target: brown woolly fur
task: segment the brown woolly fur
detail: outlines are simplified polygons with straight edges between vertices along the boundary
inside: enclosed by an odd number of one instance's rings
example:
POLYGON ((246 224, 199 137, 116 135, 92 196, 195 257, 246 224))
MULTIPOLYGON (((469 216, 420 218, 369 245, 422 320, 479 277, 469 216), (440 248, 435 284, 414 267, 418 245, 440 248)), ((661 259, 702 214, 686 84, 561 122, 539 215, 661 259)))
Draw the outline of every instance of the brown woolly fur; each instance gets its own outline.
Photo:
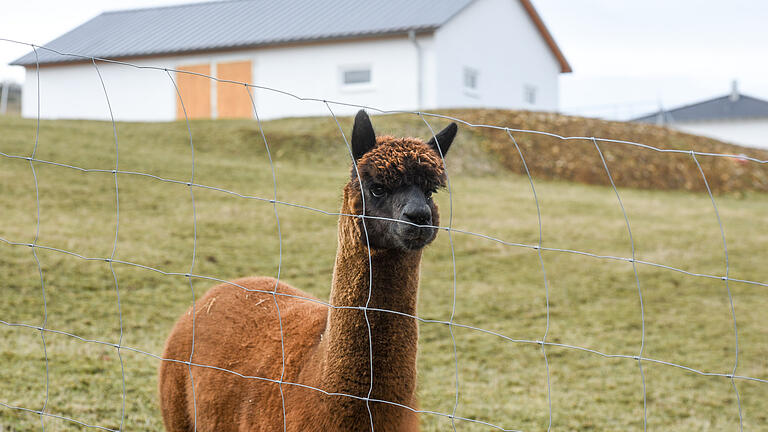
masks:
MULTIPOLYGON (((160 362, 159 391, 164 423, 168 432, 287 431, 345 431, 410 432, 419 430, 415 393, 418 332, 415 316, 422 248, 434 239, 436 230, 425 225, 438 225, 438 212, 429 194, 445 182, 444 166, 435 146, 414 138, 374 137, 368 116, 360 112, 356 121, 357 138, 353 138, 362 186, 353 167, 353 177, 345 187, 341 214, 362 214, 364 201, 366 214, 381 215, 409 223, 341 216, 338 225, 338 248, 332 280, 329 308, 306 293, 266 276, 246 278, 213 287, 177 322, 167 340, 163 357, 174 361, 160 362), (193 321, 194 325, 194 352, 191 369, 187 364, 193 349, 193 321)), ((457 129, 454 124, 439 146, 446 151, 457 129)))
MULTIPOLYGON (((363 181, 374 179, 379 183, 386 185, 389 189, 395 189, 404 184, 416 184, 425 189, 439 188, 445 185, 445 177, 442 161, 439 154, 418 138, 396 138, 389 136, 383 136, 376 139, 376 146, 358 161, 358 169, 363 181)), ((356 181, 357 175, 352 169, 352 178, 356 181)))

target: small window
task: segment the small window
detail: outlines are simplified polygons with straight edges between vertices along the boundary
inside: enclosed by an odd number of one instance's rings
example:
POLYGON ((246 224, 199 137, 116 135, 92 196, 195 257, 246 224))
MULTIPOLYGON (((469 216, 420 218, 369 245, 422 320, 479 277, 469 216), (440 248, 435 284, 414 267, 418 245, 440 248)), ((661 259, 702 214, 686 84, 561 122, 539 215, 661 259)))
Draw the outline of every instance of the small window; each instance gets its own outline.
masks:
POLYGON ((355 69, 351 69, 343 70, 342 75, 342 83, 345 85, 350 85, 371 84, 371 68, 357 68, 355 69))
POLYGON ((463 82, 465 88, 471 90, 477 90, 478 86, 478 71, 475 69, 464 67, 463 82))
POLYGON ((524 88, 524 100, 528 103, 532 105, 536 104, 537 93, 537 89, 535 86, 529 85, 525 85, 524 88))

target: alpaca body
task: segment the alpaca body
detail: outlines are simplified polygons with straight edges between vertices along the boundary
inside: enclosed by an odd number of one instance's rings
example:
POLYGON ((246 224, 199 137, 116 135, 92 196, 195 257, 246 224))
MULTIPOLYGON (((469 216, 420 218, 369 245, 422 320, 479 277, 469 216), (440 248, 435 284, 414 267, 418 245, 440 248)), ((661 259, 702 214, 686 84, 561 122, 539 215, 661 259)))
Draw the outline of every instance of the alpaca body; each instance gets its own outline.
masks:
MULTIPOLYGON (((214 287, 195 303, 195 352, 192 363, 213 367, 191 366, 195 392, 194 397, 187 365, 176 362, 161 362, 160 387, 164 417, 168 431, 193 431, 196 404, 198 431, 246 432, 282 430, 283 416, 280 388, 276 383, 256 378, 246 378, 214 368, 226 369, 247 376, 280 380, 282 365, 280 325, 272 293, 250 292, 229 284, 222 284, 214 287)), ((358 309, 331 309, 320 303, 303 299, 318 299, 281 282, 275 292, 292 296, 276 295, 282 321, 285 356, 284 382, 309 386, 331 392, 366 398, 370 385, 370 351, 365 313, 358 309), (329 317, 341 324, 329 326, 329 317)), ((373 337, 374 383, 371 398, 398 403, 415 409, 415 372, 417 328, 413 319, 390 313, 368 311, 368 319, 373 337), (387 341, 409 341, 410 350, 387 341)), ((364 401, 346 396, 329 396, 319 391, 283 383, 286 411, 286 430, 291 431, 354 431, 371 429, 369 415, 364 401)), ((418 418, 411 410, 384 403, 370 402, 375 431, 418 431, 418 418)), ((191 349, 192 308, 176 324, 167 342, 164 358, 188 361, 191 349)), ((369 307, 413 314, 395 295, 376 296, 390 290, 377 284, 369 307)), ((248 290, 272 291, 276 285, 273 278, 256 277, 232 281, 248 290)), ((361 269, 356 280, 365 286, 365 298, 340 296, 338 305, 365 305, 367 298, 368 272, 361 269)), ((392 257, 373 254, 374 268, 397 268, 386 264, 392 257)), ((375 274, 377 279, 387 282, 393 280, 393 274, 375 274)), ((417 273, 410 278, 417 283, 417 273)))
MULTIPOLYGON (((166 429, 170 432, 193 430, 197 410, 197 431, 267 431, 282 423, 282 402, 278 385, 265 380, 244 378, 234 374, 216 369, 191 366, 195 389, 194 395, 187 365, 163 361, 160 366, 160 395, 166 429)), ((210 289, 195 305, 195 352, 192 363, 230 370, 242 375, 280 380, 282 361, 279 324, 272 294, 245 291, 235 286, 223 284, 210 289)), ((306 378, 300 376, 305 369, 304 375, 314 375, 320 334, 326 325, 327 309, 318 303, 277 296, 283 323, 286 364, 284 382, 303 382, 306 378), (316 340, 309 340, 308 334, 317 335, 316 340), (300 340, 289 335, 302 335, 300 340)), ((192 315, 190 310, 178 321, 166 343, 164 358, 186 361, 190 358, 192 343, 192 315)), ((286 413, 295 417, 309 406, 308 401, 297 402, 293 400, 296 396, 310 396, 306 391, 297 392, 290 386, 284 385, 286 402, 291 409, 286 413)), ((275 289, 275 280, 270 278, 248 278, 232 281, 246 289, 268 291, 275 289)), ((312 298, 301 291, 281 283, 276 292, 312 298)), ((289 430, 301 430, 303 426, 293 421, 289 430)))
POLYGON ((339 217, 337 253, 331 286, 330 307, 298 289, 266 277, 246 278, 213 287, 178 320, 167 340, 164 352, 159 372, 159 391, 164 423, 168 432, 223 432, 298 431, 307 432, 340 431, 418 432, 416 392, 416 362, 418 331, 415 315, 422 249, 435 238, 440 217, 430 194, 446 183, 439 152, 444 154, 457 132, 454 123, 427 143, 414 138, 375 137, 369 119, 362 110, 356 118, 351 142, 356 167, 344 191, 341 214, 374 216, 370 219, 346 216, 339 217))

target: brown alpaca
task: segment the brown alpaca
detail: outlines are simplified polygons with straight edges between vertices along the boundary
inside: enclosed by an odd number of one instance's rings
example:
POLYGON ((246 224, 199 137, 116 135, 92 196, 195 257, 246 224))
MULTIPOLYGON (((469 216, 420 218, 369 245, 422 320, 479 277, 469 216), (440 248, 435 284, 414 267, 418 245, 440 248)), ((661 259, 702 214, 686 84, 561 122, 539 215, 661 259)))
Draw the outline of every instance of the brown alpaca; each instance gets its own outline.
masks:
MULTIPOLYGON (((232 282, 248 290, 227 283, 213 287, 195 305, 194 364, 214 367, 191 366, 194 389, 187 364, 162 360, 159 372, 160 400, 166 431, 193 431, 195 418, 198 432, 263 431, 345 431, 418 431, 416 389, 417 320, 394 313, 368 310, 371 336, 370 344, 364 310, 338 307, 364 307, 369 297, 369 252, 373 279, 368 307, 415 315, 422 248, 435 239, 437 229, 415 225, 439 225, 438 212, 430 194, 445 184, 445 175, 439 151, 445 155, 457 131, 453 123, 428 142, 413 138, 376 137, 367 114, 360 110, 355 119, 351 143, 358 170, 353 169, 350 182, 344 187, 343 214, 363 215, 363 197, 366 215, 401 220, 407 223, 372 218, 362 219, 341 215, 338 226, 338 245, 329 306, 301 298, 316 299, 297 289, 268 277, 243 278, 232 282), (282 323, 285 358, 282 391, 277 383, 255 378, 246 378, 214 368, 227 369, 246 376, 280 380, 283 371, 280 326, 272 290, 284 295, 276 296, 282 323), (371 346, 373 362, 372 399, 401 405, 370 401, 370 417, 365 401, 371 385, 371 346), (331 395, 301 385, 322 389, 331 395)), ((188 362, 192 345, 192 309, 180 317, 166 342, 164 358, 188 362)))

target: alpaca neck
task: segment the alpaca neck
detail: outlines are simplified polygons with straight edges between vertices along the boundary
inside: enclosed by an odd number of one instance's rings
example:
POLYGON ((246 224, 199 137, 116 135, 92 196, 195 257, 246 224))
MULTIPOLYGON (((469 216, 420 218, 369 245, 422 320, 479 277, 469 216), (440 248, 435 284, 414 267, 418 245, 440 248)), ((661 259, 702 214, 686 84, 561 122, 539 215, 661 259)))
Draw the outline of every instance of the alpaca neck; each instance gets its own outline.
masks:
MULTIPOLYGON (((327 330, 323 341, 325 348, 324 388, 328 391, 367 397, 371 383, 371 356, 373 360, 373 383, 371 398, 412 406, 414 402, 418 329, 415 319, 398 314, 370 310, 366 313, 359 309, 330 308, 327 330), (369 344, 368 325, 373 339, 369 344)), ((421 251, 371 250, 369 267, 369 250, 360 240, 361 223, 358 219, 342 216, 339 223, 339 242, 334 271, 330 303, 334 306, 364 307, 367 303, 369 309, 389 310, 415 316, 421 251)), ((341 412, 344 417, 353 418, 363 410, 367 421, 367 408, 354 398, 332 398, 334 411, 341 412)), ((392 409, 392 404, 370 403, 375 418, 392 409)), ((345 205, 341 212, 349 214, 351 210, 345 205)))

